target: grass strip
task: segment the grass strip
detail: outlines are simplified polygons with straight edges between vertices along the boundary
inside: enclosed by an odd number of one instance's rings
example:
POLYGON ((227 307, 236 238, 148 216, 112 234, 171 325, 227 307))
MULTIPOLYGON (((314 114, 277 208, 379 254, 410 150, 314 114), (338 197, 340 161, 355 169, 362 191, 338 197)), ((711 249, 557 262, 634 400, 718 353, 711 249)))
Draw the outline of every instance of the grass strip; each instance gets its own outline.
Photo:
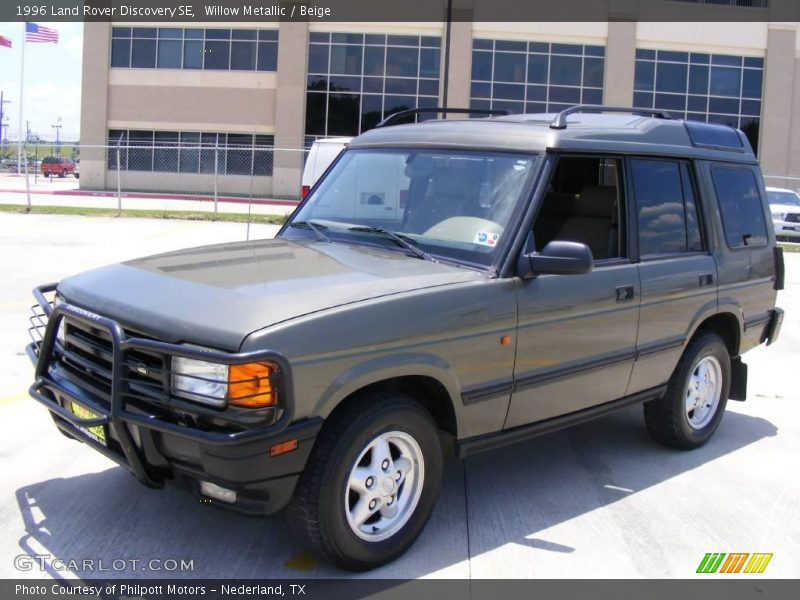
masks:
MULTIPOLYGON (((123 209, 120 218, 147 218, 198 221, 217 221, 245 223, 249 221, 253 223, 282 225, 286 220, 288 216, 280 215, 248 214, 232 213, 219 213, 215 215, 209 212, 197 211, 157 210, 135 209, 123 209)), ((112 208, 79 207, 67 206, 43 206, 37 205, 31 207, 30 213, 37 214, 70 215, 97 217, 117 217, 118 211, 112 208)), ((23 214, 28 212, 27 207, 23 205, 9 204, 0 204, 0 212, 15 213, 23 214)))

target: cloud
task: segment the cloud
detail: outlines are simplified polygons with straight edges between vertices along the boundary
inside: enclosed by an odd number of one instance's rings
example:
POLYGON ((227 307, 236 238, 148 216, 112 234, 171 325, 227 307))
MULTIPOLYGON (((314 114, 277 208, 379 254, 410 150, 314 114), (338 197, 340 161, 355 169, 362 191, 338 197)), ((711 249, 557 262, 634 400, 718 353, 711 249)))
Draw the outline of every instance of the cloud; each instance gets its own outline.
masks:
MULTIPOLYGON (((62 119, 61 139, 78 140, 80 126, 81 74, 83 35, 83 23, 40 23, 59 30, 59 41, 58 45, 46 44, 26 44, 25 56, 24 121, 30 121, 31 131, 45 139, 55 139, 55 130, 50 126, 56 123, 59 115, 62 119)), ((21 25, 15 23, 7 32, 14 40, 13 48, 0 55, 0 87, 4 92, 5 99, 12 102, 5 106, 10 127, 6 131, 10 139, 16 139, 18 134, 21 44, 21 25)))
POLYGON ((69 140, 76 140, 79 135, 79 124, 81 97, 81 88, 80 81, 66 84, 45 81, 26 87, 25 94, 25 112, 27 120, 31 120, 31 131, 44 139, 50 139, 55 137, 55 129, 51 126, 57 123, 57 119, 61 117, 62 128, 60 134, 62 139, 69 140))

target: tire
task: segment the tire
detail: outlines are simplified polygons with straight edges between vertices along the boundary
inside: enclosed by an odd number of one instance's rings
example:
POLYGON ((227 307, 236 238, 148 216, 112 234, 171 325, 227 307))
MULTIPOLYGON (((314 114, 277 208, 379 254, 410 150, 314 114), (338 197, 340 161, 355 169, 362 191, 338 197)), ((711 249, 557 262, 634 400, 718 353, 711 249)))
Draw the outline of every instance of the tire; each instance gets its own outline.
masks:
POLYGON ((717 334, 702 333, 692 341, 686 349, 668 383, 667 391, 663 397, 644 404, 645 423, 651 436, 662 444, 681 449, 692 449, 702 446, 712 437, 722 420, 730 389, 731 374, 730 355, 724 342, 717 334))
POLYGON ((43 175, 45 178, 49 178, 50 177, 50 173, 48 172, 44 172, 43 175))
POLYGON ((328 420, 321 431, 305 469, 301 475, 288 511, 289 520, 317 556, 343 569, 354 571, 368 570, 390 562, 406 551, 421 533, 431 513, 440 490, 443 466, 442 452, 436 426, 430 414, 408 396, 394 393, 372 393, 361 397, 328 420), (358 518, 371 513, 366 520, 358 518))
POLYGON ((67 175, 67 171, 65 170, 59 174, 60 179, 61 178, 65 178, 67 175))

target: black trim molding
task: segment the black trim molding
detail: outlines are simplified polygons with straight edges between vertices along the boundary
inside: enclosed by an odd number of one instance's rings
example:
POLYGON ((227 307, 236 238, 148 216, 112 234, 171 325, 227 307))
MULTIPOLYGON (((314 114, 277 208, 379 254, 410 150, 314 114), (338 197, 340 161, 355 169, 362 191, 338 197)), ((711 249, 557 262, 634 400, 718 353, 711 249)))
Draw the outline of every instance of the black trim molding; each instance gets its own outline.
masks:
POLYGON ((639 360, 641 357, 664 351, 670 350, 681 347, 685 344, 686 338, 682 336, 678 336, 664 341, 660 341, 640 346, 637 347, 636 360, 639 360))
POLYGON ((465 406, 489 400, 512 393, 514 387, 513 380, 497 383, 463 392, 461 395, 462 401, 465 406))
POLYGON ((540 374, 519 378, 514 385, 514 391, 518 391, 537 386, 542 383, 571 376, 579 373, 609 366, 621 362, 627 361, 636 358, 636 353, 632 350, 624 352, 570 366, 552 370, 540 374))

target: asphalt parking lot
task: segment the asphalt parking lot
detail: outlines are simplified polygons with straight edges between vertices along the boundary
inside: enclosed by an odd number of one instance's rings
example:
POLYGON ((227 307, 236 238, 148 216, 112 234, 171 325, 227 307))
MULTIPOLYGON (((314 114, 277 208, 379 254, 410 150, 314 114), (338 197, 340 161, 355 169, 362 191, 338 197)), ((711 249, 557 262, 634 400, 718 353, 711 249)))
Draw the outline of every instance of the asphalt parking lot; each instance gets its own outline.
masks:
MULTIPOLYGON (((787 254, 787 287, 778 297, 786 315, 780 342, 745 355, 750 371, 748 402, 731 402, 720 429, 709 444, 691 453, 665 449, 649 439, 636 406, 591 423, 461 461, 449 460, 442 496, 423 536, 404 557, 366 576, 394 578, 693 578, 700 561, 707 552, 768 552, 774 555, 762 577, 798 578, 800 574, 800 391, 795 374, 800 364, 800 254, 787 254)), ((258 519, 219 512, 176 490, 149 491, 112 462, 58 433, 45 410, 26 396, 32 370, 24 352, 31 287, 95 266, 187 246, 244 239, 244 224, 132 219, 112 219, 0 213, 0 463, 3 475, 0 484, 0 578, 55 576, 253 578, 341 577, 341 573, 306 556, 281 517, 258 519), (166 572, 170 560, 191 561, 192 569, 166 572), (79 569, 63 571, 58 560, 78 562, 79 569), (31 562, 19 556, 44 556, 31 562)), ((278 228, 261 224, 250 229, 253 238, 272 236, 278 228)))

